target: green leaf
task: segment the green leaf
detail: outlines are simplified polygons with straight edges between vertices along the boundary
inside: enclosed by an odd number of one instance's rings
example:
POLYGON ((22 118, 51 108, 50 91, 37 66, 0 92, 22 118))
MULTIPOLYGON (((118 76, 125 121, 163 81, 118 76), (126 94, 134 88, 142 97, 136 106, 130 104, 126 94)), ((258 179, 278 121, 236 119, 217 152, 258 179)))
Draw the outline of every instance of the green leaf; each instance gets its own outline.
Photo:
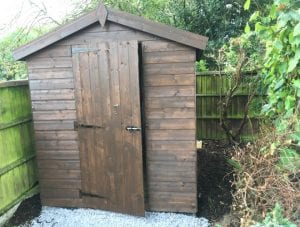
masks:
POLYGON ((249 10, 251 2, 251 0, 246 0, 246 1, 244 5, 244 10, 249 10))
POLYGON ((278 81, 277 82, 275 85, 274 90, 276 91, 282 87, 285 82, 285 79, 282 79, 278 81))
POLYGON ((293 33, 294 37, 300 35, 300 21, 294 28, 294 29, 293 33))
POLYGON ((285 110, 288 111, 290 110, 293 111, 293 107, 295 106, 295 101, 296 101, 294 96, 290 96, 290 95, 286 97, 285 100, 285 110))
POLYGON ((258 17, 260 13, 259 11, 255 11, 251 16, 249 20, 250 22, 255 21, 258 17))
POLYGON ((293 87, 297 89, 300 89, 300 79, 297 79, 293 81, 293 87))
POLYGON ((300 59, 300 49, 297 49, 294 57, 289 60, 289 66, 287 72, 289 72, 293 71, 296 67, 300 59))
POLYGON ((276 12, 277 12, 276 8, 277 8, 275 4, 273 4, 270 10, 270 15, 271 19, 275 19, 276 17, 276 12))
POLYGON ((279 50, 279 51, 283 49, 283 45, 281 41, 278 39, 277 38, 275 42, 273 42, 274 47, 279 50))
POLYGON ((244 29, 245 33, 248 34, 251 30, 251 29, 248 23, 247 23, 244 29))
POLYGON ((293 134, 292 133, 291 137, 293 140, 298 141, 300 142, 300 132, 297 132, 293 134))
POLYGON ((242 169, 241 164, 237 161, 232 159, 228 159, 227 162, 233 167, 238 170, 241 170, 242 169))
POLYGON ((298 171, 300 168, 300 157, 296 150, 288 148, 284 148, 280 153, 280 157, 279 164, 281 167, 290 171, 298 171))
POLYGON ((257 22, 255 25, 255 31, 258 32, 259 32, 265 29, 265 25, 264 27, 260 22, 257 22))

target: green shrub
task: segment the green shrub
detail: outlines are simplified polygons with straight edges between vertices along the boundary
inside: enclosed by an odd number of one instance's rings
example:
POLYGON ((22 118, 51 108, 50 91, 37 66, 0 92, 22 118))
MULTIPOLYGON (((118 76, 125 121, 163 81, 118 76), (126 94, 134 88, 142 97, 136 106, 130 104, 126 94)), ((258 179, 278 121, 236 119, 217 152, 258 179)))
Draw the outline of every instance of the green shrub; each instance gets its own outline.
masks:
POLYGON ((283 214, 283 210, 279 203, 276 203, 276 204, 273 210, 267 214, 265 218, 262 223, 257 223, 252 227, 296 227, 296 224, 293 224, 289 219, 285 218, 283 214))

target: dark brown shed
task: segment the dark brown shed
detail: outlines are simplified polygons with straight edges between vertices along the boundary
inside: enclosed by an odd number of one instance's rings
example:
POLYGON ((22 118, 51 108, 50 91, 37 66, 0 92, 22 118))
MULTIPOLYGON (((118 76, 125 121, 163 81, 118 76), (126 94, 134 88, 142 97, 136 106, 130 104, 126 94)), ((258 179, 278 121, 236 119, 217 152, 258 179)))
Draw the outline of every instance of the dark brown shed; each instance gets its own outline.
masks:
POLYGON ((157 23, 126 13, 107 8, 100 2, 98 9, 89 13, 66 25, 14 51, 15 60, 25 60, 28 64, 29 80, 30 86, 42 204, 50 206, 81 207, 89 207, 137 215, 144 215, 144 210, 159 211, 186 212, 195 213, 197 209, 196 142, 195 68, 196 52, 205 48, 207 41, 205 37, 157 23))

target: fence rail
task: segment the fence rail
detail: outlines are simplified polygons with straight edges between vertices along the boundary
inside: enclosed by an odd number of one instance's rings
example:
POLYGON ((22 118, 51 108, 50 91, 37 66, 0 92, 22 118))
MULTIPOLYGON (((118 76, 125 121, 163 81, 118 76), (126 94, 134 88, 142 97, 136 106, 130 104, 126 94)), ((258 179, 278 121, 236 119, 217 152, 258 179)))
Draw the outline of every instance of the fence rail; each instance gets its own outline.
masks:
MULTIPOLYGON (((197 124, 197 140, 210 139, 226 139, 226 135, 219 124, 220 112, 220 98, 225 96, 230 87, 230 77, 224 72, 219 73, 219 72, 210 71, 210 72, 197 73, 196 84, 197 124)), ((257 75, 254 73, 250 72, 243 75, 243 82, 241 88, 237 91, 228 114, 228 118, 233 128, 237 128, 243 118, 244 107, 247 100, 250 87, 249 86, 252 81, 253 83, 253 76, 257 75)), ((258 116, 257 109, 253 108, 250 108, 249 117, 248 122, 242 133, 242 137, 246 139, 253 137, 258 128, 258 116)), ((259 103, 262 95, 258 94, 254 98, 254 103, 259 103)))
POLYGON ((1 82, 0 85, 0 215, 5 212, 29 194, 32 191, 36 189, 37 181, 37 176, 33 138, 33 129, 31 111, 31 106, 29 92, 28 83, 25 79, 24 81, 19 81, 1 82))

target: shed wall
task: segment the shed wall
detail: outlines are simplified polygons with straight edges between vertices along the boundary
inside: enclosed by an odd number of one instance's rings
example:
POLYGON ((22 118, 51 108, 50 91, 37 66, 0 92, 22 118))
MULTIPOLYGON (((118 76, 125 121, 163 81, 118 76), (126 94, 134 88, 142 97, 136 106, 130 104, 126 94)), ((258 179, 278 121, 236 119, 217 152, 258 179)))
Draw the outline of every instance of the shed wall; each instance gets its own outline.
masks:
POLYGON ((137 40, 142 43, 143 51, 143 87, 144 95, 143 99, 146 127, 146 168, 145 178, 146 182, 146 205, 149 210, 168 211, 196 212, 196 162, 195 139, 195 73, 194 68, 195 50, 171 42, 165 41, 151 35, 109 22, 103 29, 97 23, 37 53, 28 59, 28 65, 36 143, 42 203, 46 205, 61 206, 85 206, 80 198, 79 193, 81 185, 79 152, 78 145, 78 135, 74 128, 74 120, 76 120, 76 112, 74 92, 74 80, 72 66, 71 45, 85 44, 92 41, 99 42, 117 40, 137 40))
POLYGON ((147 184, 146 188, 148 197, 148 203, 151 210, 182 212, 196 212, 197 208, 196 158, 195 139, 196 126, 195 121, 195 50, 181 45, 166 41, 146 41, 142 43, 143 68, 144 110, 146 128, 145 132, 146 142, 146 164, 147 184))

